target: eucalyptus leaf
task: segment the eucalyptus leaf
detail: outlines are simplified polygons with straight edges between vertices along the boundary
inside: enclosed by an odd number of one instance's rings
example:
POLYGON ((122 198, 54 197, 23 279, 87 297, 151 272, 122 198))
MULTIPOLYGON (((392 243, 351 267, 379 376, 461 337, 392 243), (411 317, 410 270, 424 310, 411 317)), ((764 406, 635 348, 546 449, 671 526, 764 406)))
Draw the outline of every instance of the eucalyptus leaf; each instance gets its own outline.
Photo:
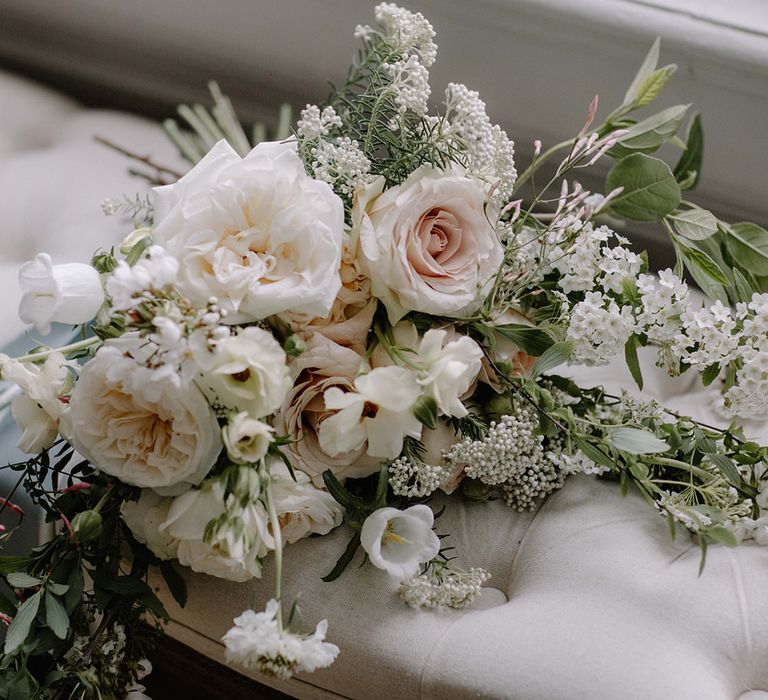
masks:
POLYGON ((690 190, 695 188, 698 183, 702 169, 703 159, 703 132, 700 116, 697 112, 692 118, 686 140, 686 148, 674 170, 674 174, 683 190, 690 190))
POLYGON ((658 63, 660 51, 660 37, 657 37, 648 52, 625 94, 623 102, 624 106, 634 105, 641 92, 640 88, 656 70, 658 63))
POLYGON ((725 226, 726 238, 726 246, 736 262, 748 271, 761 276, 768 275, 768 231, 755 224, 747 222, 743 222, 725 226))
POLYGON ((661 111, 629 127, 626 134, 619 139, 619 143, 623 148, 631 150, 655 150, 668 140, 675 135, 681 124, 690 105, 677 105, 661 111))
POLYGON ((541 375, 568 361, 573 351, 573 341, 561 341, 551 346, 539 357, 532 370, 532 376, 536 377, 541 375))
POLYGON ((649 431, 641 428, 625 427, 619 427, 609 430, 607 437, 608 441, 615 449, 632 454, 639 455, 661 453, 669 450, 669 445, 649 431))
POLYGON ((6 578, 10 587, 23 589, 30 588, 41 584, 42 583, 41 579, 32 576, 23 572, 14 572, 7 574, 6 578))
POLYGON ((39 591, 31 596, 20 606, 7 631, 4 648, 4 654, 7 655, 11 654, 20 646, 24 643, 28 636, 38 611, 41 598, 41 592, 39 591))
POLYGON ((62 603, 49 591, 46 591, 45 600, 46 624, 59 639, 65 639, 69 628, 69 618, 62 603))
POLYGON ((619 161, 610 171, 606 180, 605 191, 611 191, 620 187, 624 190, 612 200, 610 207, 616 214, 633 220, 647 222, 660 220, 677 208, 681 200, 680 188, 667 164, 661 160, 641 153, 635 153, 619 161))
POLYGON ((692 209, 680 211, 676 211, 667 216, 667 220, 671 222, 678 234, 690 240, 704 240, 710 237, 716 233, 718 229, 718 225, 716 217, 710 211, 697 207, 692 209))

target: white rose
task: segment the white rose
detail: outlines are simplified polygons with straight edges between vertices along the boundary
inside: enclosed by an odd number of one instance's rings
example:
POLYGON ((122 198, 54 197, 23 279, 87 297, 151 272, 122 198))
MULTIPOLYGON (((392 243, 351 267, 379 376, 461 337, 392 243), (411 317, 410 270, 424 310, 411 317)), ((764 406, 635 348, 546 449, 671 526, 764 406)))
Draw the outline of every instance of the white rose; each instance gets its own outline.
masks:
POLYGON ((243 582, 261 575, 261 560, 274 546, 274 540, 268 529, 268 516, 261 501, 254 501, 238 512, 239 532, 227 524, 215 530, 209 540, 205 541, 206 528, 210 522, 227 513, 227 505, 224 500, 224 487, 219 481, 205 481, 199 489, 193 489, 175 499, 170 507, 167 520, 161 526, 167 533, 178 541, 178 559, 181 564, 189 567, 194 571, 238 582, 243 582))
POLYGON ((376 368, 356 379, 354 383, 355 391, 345 391, 333 386, 324 393, 326 409, 339 411, 324 420, 319 429, 319 442, 322 449, 329 455, 343 454, 360 448, 367 443, 366 454, 383 459, 394 459, 400 454, 405 436, 417 438, 421 435, 421 424, 411 411, 421 392, 414 373, 406 368, 392 366, 376 368))
POLYGON ((41 252, 35 259, 24 264, 19 270, 19 281, 23 294, 19 309, 19 316, 23 322, 35 325, 38 332, 44 335, 50 333, 50 324, 54 322, 75 325, 85 323, 94 318, 102 305, 105 297, 99 272, 88 264, 72 263, 53 265, 51 257, 47 254, 41 252))
POLYGON ((340 288, 339 268, 344 230, 343 203, 327 184, 309 177, 292 143, 264 143, 257 146, 243 159, 224 141, 220 141, 191 171, 176 183, 156 189, 154 240, 180 262, 178 289, 194 303, 204 305, 213 294, 229 313, 228 322, 235 323, 256 320, 287 311, 323 316, 328 314, 340 288))
POLYGON ((174 495, 200 482, 212 467, 221 449, 220 430, 214 414, 204 396, 194 384, 182 383, 169 367, 160 372, 146 367, 141 361, 146 343, 132 334, 116 340, 108 341, 82 369, 72 394, 66 419, 73 446, 99 469, 129 484, 156 489, 164 495, 174 495))
POLYGON ((442 172, 430 166, 421 166, 402 183, 383 192, 384 182, 381 177, 358 195, 353 210, 353 237, 359 236, 361 250, 372 284, 372 294, 382 300, 393 324, 411 310, 432 314, 455 316, 465 313, 474 306, 487 283, 497 274, 503 258, 503 248, 485 212, 485 191, 482 183, 458 173, 442 172))
POLYGON ((250 417, 248 413, 240 412, 230 417, 228 423, 222 430, 222 437, 229 457, 235 464, 243 464, 256 463, 266 455, 273 438, 274 429, 261 421, 250 417))
POLYGON ((282 448, 293 464, 309 475, 317 486, 323 486, 322 473, 329 468, 339 480, 364 477, 378 470, 379 460, 365 456, 365 445, 332 456, 323 449, 318 436, 321 424, 333 413, 325 407, 323 396, 325 391, 332 387, 338 387, 345 391, 353 391, 355 379, 364 360, 362 356, 350 348, 341 346, 316 332, 308 341, 306 349, 301 355, 293 360, 290 366, 294 382, 275 418, 275 428, 279 434, 286 435, 295 440, 282 448))
POLYGON ((67 361, 61 353, 53 352, 45 360, 43 364, 22 363, 4 356, 0 356, 0 377, 4 380, 14 382, 24 393, 13 400, 11 411, 14 418, 22 431, 22 435, 17 445, 18 449, 27 453, 38 453, 52 446, 59 432, 60 421, 66 410, 67 404, 64 398, 73 385, 73 375, 71 370, 76 364, 67 361))
POLYGON ((160 527, 167 519, 170 506, 173 498, 162 497, 150 489, 144 489, 137 501, 124 501, 121 506, 121 514, 124 521, 130 529, 136 540, 145 545, 159 558, 165 560, 177 558, 178 541, 169 534, 165 529, 160 527))
POLYGON ((273 479, 271 489, 274 500, 282 535, 289 544, 313 534, 325 535, 341 524, 343 517, 343 510, 337 501, 326 491, 313 486, 308 475, 298 470, 294 470, 295 480, 290 474, 286 466, 281 461, 274 461, 270 467, 270 474, 273 479))
POLYGON ((421 564, 432 560, 440 552, 440 540, 433 530, 434 514, 428 506, 419 504, 403 510, 387 507, 376 510, 364 521, 361 531, 361 544, 368 555, 372 564, 378 568, 386 570, 390 575, 400 580, 408 579, 417 573, 421 564))
POLYGON ((202 389, 215 404, 241 412, 246 412, 252 417, 257 418, 269 415, 279 408, 291 384, 286 355, 281 346, 267 330, 252 326, 238 330, 237 334, 224 337, 214 342, 213 352, 207 357, 200 358, 205 370, 199 381, 202 389))

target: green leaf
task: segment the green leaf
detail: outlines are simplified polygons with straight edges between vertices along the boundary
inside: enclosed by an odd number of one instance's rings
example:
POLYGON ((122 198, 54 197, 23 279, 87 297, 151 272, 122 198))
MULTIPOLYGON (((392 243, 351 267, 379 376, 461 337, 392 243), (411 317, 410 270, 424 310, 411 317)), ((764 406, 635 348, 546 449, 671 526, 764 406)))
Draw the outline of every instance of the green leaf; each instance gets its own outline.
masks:
POLYGON ((336 563, 331 572, 321 579, 325 582, 331 582, 337 579, 343 572, 351 562, 354 556, 361 544, 359 533, 355 533, 348 543, 344 551, 336 563))
POLYGON ((656 70, 658 64, 660 49, 660 37, 657 37, 648 52, 625 94, 623 102, 624 106, 634 105, 638 97, 641 93, 641 87, 656 70))
POLYGON ((518 324, 509 324, 507 325, 494 326, 494 330, 502 335, 516 344, 519 349, 528 354, 534 356, 541 356, 550 347, 554 344, 552 338, 544 331, 539 328, 518 324))
POLYGON ((719 363, 713 363, 704 370, 701 375, 704 386, 708 386, 720 375, 721 369, 719 363))
POLYGON ((32 558, 27 556, 20 556, 11 555, 7 556, 0 556, 0 574, 5 574, 19 571, 27 567, 32 562, 32 558))
POLYGON ((42 583, 41 579, 34 577, 22 572, 15 572, 7 574, 6 578, 9 585, 14 588, 27 589, 39 585, 42 583))
POLYGON ((611 468, 615 466, 610 457, 585 439, 580 436, 576 435, 573 438, 576 445, 581 452, 589 459, 597 464, 611 468))
POLYGON ((561 341, 548 348, 537 360, 532 370, 532 376, 537 377, 568 361, 573 351, 573 341, 561 341))
POLYGON ((641 428, 623 427, 617 427, 608 431, 607 438, 608 442, 616 449, 627 453, 639 455, 660 453, 665 452, 669 449, 669 445, 649 431, 641 428))
POLYGON ((66 584, 56 583, 49 582, 46 587, 50 591, 55 595, 62 596, 66 594, 70 587, 66 584))
POLYGON ((719 284, 724 285, 728 284, 728 279, 720 268, 718 267, 716 262, 705 253, 694 248, 690 248, 678 240, 674 243, 682 255, 688 270, 696 281, 699 281, 698 273, 703 274, 719 284))
POLYGON ((677 211, 667 216, 667 220, 673 225, 678 234, 688 239, 697 241, 707 239, 716 233, 718 229, 717 219, 712 213, 707 210, 698 207, 689 210, 677 211))
POLYGON ((640 367, 637 350, 639 346, 639 340, 637 335, 634 334, 630 336, 625 345, 625 360, 632 376, 639 389, 643 390, 643 380, 642 371, 640 367))
POLYGON ((738 268, 733 268, 731 271, 734 278, 734 286, 738 301, 745 302, 749 302, 751 299, 755 291, 749 281, 738 268))
POLYGON ((739 265, 755 275, 763 276, 768 274, 768 231, 755 224, 747 222, 743 222, 725 226, 726 238, 726 245, 733 258, 739 265))
POLYGON ((69 618, 62 603, 49 591, 45 592, 45 600, 46 624, 59 639, 65 639, 69 628, 69 618))
POLYGON ((707 540, 725 545, 730 547, 734 547, 738 545, 738 541, 732 530, 723 526, 712 526, 703 531, 702 533, 707 540))
POLYGON ((438 406, 436 401, 432 396, 422 395, 416 402, 413 407, 412 411, 415 417, 426 427, 433 430, 437 428, 437 424, 438 406))
POLYGON ((187 590, 185 581, 175 568, 171 561, 163 561, 160 565, 160 571, 171 594, 180 607, 185 607, 187 600, 187 590))
POLYGON ((699 113, 695 114, 691 121, 686 141, 686 148, 674 170, 674 174, 682 189, 691 190, 695 188, 698 183, 702 169, 703 155, 703 132, 699 113))
POLYGON ((346 510, 350 510, 353 506, 353 497, 342 485, 330 469, 323 472, 323 480, 328 491, 339 504, 346 510))
POLYGON ((20 606, 7 631, 5 640, 4 653, 6 655, 12 654, 18 647, 24 643, 27 638, 38 611, 41 598, 40 590, 36 593, 30 597, 20 606))
POLYGON ((742 481, 741 476, 734 462, 728 456, 717 453, 711 453, 706 455, 717 467, 726 479, 734 486, 741 486, 742 481))
POLYGON ((665 87, 676 70, 676 65, 670 63, 670 65, 657 69, 645 77, 640 83, 637 88, 633 107, 638 109, 646 106, 652 103, 665 87))
POLYGON ((690 105, 677 105, 661 111, 629 127, 626 134, 620 138, 618 143, 625 149, 634 150, 655 150, 676 134, 690 105))
POLYGON ((659 159, 640 153, 636 153, 620 160, 610 171, 606 180, 605 191, 611 191, 620 187, 624 190, 612 201, 610 207, 617 214, 632 220, 648 222, 657 221, 669 214, 681 203, 681 192, 679 186, 666 163, 659 159))

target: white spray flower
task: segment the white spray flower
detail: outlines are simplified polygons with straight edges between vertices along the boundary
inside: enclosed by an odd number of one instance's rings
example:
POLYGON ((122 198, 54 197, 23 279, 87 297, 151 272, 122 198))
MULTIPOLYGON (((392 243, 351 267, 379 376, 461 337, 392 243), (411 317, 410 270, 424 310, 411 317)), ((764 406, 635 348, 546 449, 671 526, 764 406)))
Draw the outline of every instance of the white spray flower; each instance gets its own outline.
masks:
POLYGON ((234 463, 241 464, 253 463, 257 462, 266 455, 274 433, 274 429, 262 421, 252 418, 244 411, 231 416, 226 426, 222 427, 222 437, 229 457, 234 463))

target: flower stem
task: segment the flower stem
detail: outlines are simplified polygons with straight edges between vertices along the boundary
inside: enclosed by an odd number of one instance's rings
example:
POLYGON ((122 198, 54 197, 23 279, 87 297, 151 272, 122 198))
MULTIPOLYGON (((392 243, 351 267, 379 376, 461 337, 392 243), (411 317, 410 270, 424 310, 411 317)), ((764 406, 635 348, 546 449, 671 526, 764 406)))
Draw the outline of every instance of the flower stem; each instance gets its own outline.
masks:
POLYGON ((65 354, 77 352, 91 347, 102 342, 97 336, 93 336, 64 346, 60 348, 52 348, 42 351, 29 353, 13 359, 19 362, 37 361, 46 358, 55 352, 59 352, 65 354))
POLYGON ((559 151, 569 146, 572 146, 575 140, 573 137, 552 146, 543 153, 521 174, 520 174, 515 182, 515 189, 527 181, 540 166, 553 155, 559 151))
POLYGON ((280 525, 277 515, 272 490, 271 479, 267 471, 267 481, 266 494, 269 519, 271 526, 275 544, 274 553, 275 564, 274 583, 274 597, 277 602, 278 606, 276 617, 281 633, 283 629, 282 600, 282 552, 283 546, 280 525))

